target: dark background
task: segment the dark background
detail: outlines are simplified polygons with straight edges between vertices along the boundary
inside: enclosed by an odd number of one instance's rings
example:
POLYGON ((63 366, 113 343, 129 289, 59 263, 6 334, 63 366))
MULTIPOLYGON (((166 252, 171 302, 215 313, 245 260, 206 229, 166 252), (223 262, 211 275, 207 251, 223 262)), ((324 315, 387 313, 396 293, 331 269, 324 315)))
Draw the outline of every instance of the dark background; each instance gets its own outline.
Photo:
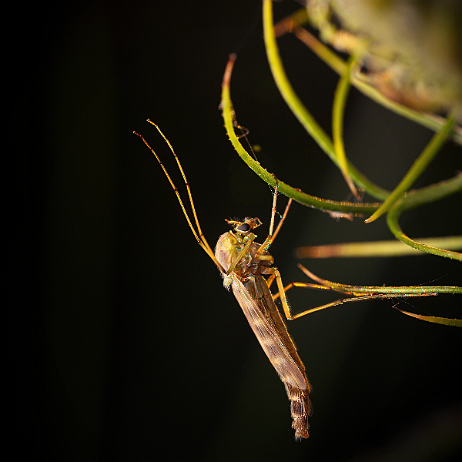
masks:
MULTIPOLYGON (((155 160, 132 131, 143 133, 164 161, 183 194, 183 183, 166 145, 146 118, 158 123, 175 148, 190 181, 202 227, 211 245, 227 228, 224 218, 259 216, 264 224, 258 235, 265 237, 271 210, 271 190, 242 163, 227 139, 219 109, 221 80, 229 52, 239 50, 231 87, 239 123, 250 129, 250 142, 263 146, 258 160, 281 180, 319 197, 343 201, 350 196, 339 172, 303 130, 283 102, 269 72, 263 46, 259 2, 114 2, 92 1, 37 9, 38 20, 30 32, 31 65, 17 99, 20 124, 25 196, 32 212, 23 218, 21 297, 24 334, 20 420, 21 450, 34 454, 34 460, 136 461, 175 460, 444 461, 455 455, 462 442, 461 330, 413 320, 392 309, 394 301, 370 301, 322 311, 288 324, 312 382, 314 412, 309 440, 295 444, 286 392, 249 328, 234 297, 223 289, 218 271, 193 239, 174 195, 155 160)), ((352 90, 347 106, 345 134, 347 152, 355 165, 382 187, 393 188, 431 137, 430 131, 389 113, 352 90)), ((460 263, 430 256, 402 258, 304 261, 313 272, 333 281, 369 285, 462 284, 460 263)), ((293 252, 295 246, 392 238, 383 218, 367 226, 361 220, 336 222, 328 215, 295 203, 272 251, 285 282, 306 280, 297 268, 293 252)), ((279 40, 285 66, 296 91, 329 134, 332 97, 338 77, 291 36, 279 40)), ((460 195, 406 214, 400 223, 411 237, 460 234, 460 195)), ((414 299, 399 307, 431 315, 460 317, 460 296, 414 299)), ((460 148, 448 144, 416 186, 451 177, 460 166, 460 148)), ((300 289, 289 292, 293 311, 301 311, 336 297, 300 289)), ((299 7, 288 1, 274 6, 277 20, 299 7)))

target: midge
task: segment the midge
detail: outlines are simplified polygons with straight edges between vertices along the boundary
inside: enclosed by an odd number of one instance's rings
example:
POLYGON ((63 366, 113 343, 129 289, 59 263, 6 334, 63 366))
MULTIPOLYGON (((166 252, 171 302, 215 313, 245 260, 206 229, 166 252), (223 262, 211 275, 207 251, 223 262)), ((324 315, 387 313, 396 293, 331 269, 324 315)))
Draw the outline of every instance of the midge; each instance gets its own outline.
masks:
POLYGON ((289 319, 293 319, 288 305, 279 271, 272 266, 273 258, 268 251, 286 216, 290 202, 273 235, 277 193, 277 186, 274 194, 269 233, 262 245, 255 242, 256 236, 252 231, 262 223, 258 218, 247 218, 243 221, 227 221, 234 229, 221 235, 213 252, 202 232, 195 208, 189 184, 180 162, 168 140, 155 123, 147 121, 155 126, 166 142, 174 156, 186 186, 194 220, 194 224, 187 212, 177 189, 161 160, 141 135, 135 132, 152 152, 162 168, 176 195, 189 226, 196 240, 218 268, 223 278, 223 285, 233 292, 262 348, 284 384, 291 404, 292 426, 295 431, 295 439, 300 440, 309 437, 309 425, 308 420, 311 410, 311 403, 309 397, 311 387, 306 375, 304 365, 299 356, 269 289, 272 282, 276 280, 285 316, 289 319), (267 280, 263 275, 269 275, 267 280))

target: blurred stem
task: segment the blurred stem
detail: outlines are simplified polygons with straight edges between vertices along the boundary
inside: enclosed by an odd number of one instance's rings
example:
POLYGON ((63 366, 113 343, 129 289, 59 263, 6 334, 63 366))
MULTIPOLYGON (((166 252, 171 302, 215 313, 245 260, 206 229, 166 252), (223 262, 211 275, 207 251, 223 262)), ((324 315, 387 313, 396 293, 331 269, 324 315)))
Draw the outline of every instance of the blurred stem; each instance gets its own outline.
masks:
MULTIPOLYGON (((300 259, 305 258, 350 258, 391 257, 407 255, 411 255, 418 256, 423 254, 422 252, 405 244, 398 240, 388 240, 384 241, 364 242, 355 242, 336 244, 299 247, 295 249, 295 256, 300 259)), ((462 236, 445 236, 434 238, 422 238, 417 240, 422 243, 434 247, 439 247, 451 250, 462 250, 462 236)))

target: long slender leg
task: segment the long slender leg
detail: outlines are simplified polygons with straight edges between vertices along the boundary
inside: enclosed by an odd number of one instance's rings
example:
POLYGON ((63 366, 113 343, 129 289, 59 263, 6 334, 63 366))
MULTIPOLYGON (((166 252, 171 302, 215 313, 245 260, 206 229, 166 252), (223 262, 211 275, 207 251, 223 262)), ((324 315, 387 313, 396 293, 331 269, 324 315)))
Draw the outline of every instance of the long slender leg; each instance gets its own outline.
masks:
MULTIPOLYGON (((333 290, 329 287, 318 284, 299 282, 291 282, 291 283, 284 287, 284 292, 286 292, 293 287, 306 288, 325 290, 333 290)), ((273 295, 273 300, 280 298, 280 294, 279 292, 273 295)))
POLYGON ((276 186, 273 197, 273 202, 271 218, 270 227, 269 233, 263 244, 261 246, 258 252, 260 254, 268 250, 270 246, 274 241, 282 226, 288 214, 289 209, 292 203, 292 198, 290 198, 287 204, 284 212, 273 234, 274 220, 276 212, 276 204, 278 185, 276 178, 276 186))
POLYGON ((282 283, 282 279, 279 270, 276 268, 267 269, 272 273, 267 282, 269 288, 270 284, 271 285, 274 280, 276 280, 279 292, 278 294, 281 300, 282 305, 285 316, 289 320, 296 319, 292 316, 290 306, 286 297, 284 287, 282 283))
POLYGON ((276 177, 276 184, 273 195, 273 200, 271 216, 269 231, 269 233, 267 237, 263 243, 261 245, 257 253, 257 255, 261 255, 261 254, 266 252, 271 244, 273 240, 273 236, 274 222, 276 210, 278 183, 276 177))
MULTIPOLYGON (((294 287, 309 288, 325 290, 335 290, 330 287, 317 284, 293 282, 281 289, 279 284, 278 284, 279 292, 273 296, 273 301, 280 297, 284 312, 285 315, 288 320, 294 320, 317 311, 351 302, 356 302, 365 300, 380 299, 395 299, 400 297, 393 293, 356 295, 353 292, 343 291, 343 293, 353 295, 352 297, 339 299, 333 302, 309 309, 295 315, 293 316, 285 294, 290 288, 294 287)), ((436 293, 426 293, 424 294, 406 294, 400 296, 406 298, 411 297, 436 296, 436 293)), ((278 274, 276 274, 274 278, 278 281, 278 274)), ((398 307, 397 309, 402 312, 398 307)))
MULTIPOLYGON (((268 279, 266 281, 268 287, 270 290, 272 283, 273 283, 275 278, 275 274, 273 272, 268 279)), ((273 295, 273 300, 275 300, 274 296, 273 295)), ((279 297, 279 294, 278 295, 279 297)))
POLYGON ((293 282, 284 288, 280 273, 277 268, 271 268, 271 275, 267 282, 269 286, 275 278, 279 292, 275 295, 273 295, 273 300, 280 298, 284 313, 288 320, 294 320, 314 312, 327 308, 340 305, 349 302, 371 299, 378 298, 396 298, 395 294, 366 295, 349 298, 340 299, 330 303, 310 309, 292 316, 291 309, 286 296, 286 291, 293 287, 311 288, 325 290, 332 290, 331 288, 319 284, 303 283, 293 282))
POLYGON ((224 270, 220 264, 216 259, 213 251, 207 241, 201 229, 197 215, 190 187, 179 159, 174 151, 172 146, 166 137, 157 125, 148 119, 149 124, 154 125, 169 147, 176 161, 186 187, 188 194, 189 200, 194 218, 194 222, 196 226, 197 230, 194 227, 191 219, 187 212, 178 190, 164 165, 156 153, 147 142, 144 137, 136 132, 132 132, 136 135, 139 136, 144 143, 150 150, 158 162, 162 169, 176 195, 178 201, 189 226, 197 242, 204 250, 223 274, 224 270))
MULTIPOLYGON (((213 252, 206 239, 201 229, 200 223, 197 215, 192 195, 190 186, 178 157, 175 152, 171 144, 167 138, 156 124, 149 119, 147 119, 147 122, 154 126, 165 141, 173 155, 175 159, 178 166, 187 189, 189 199, 194 218, 195 223, 197 227, 198 233, 204 243, 210 252, 214 253, 213 252)), ((161 163, 156 155, 155 156, 163 168, 163 164, 161 163)), ((166 172, 165 167, 163 172, 166 172)))
POLYGON ((276 229, 272 237, 272 242, 274 242, 274 241, 282 226, 282 225, 286 218, 290 207, 292 203, 293 199, 291 198, 289 198, 288 202, 285 209, 284 213, 280 220, 276 229))

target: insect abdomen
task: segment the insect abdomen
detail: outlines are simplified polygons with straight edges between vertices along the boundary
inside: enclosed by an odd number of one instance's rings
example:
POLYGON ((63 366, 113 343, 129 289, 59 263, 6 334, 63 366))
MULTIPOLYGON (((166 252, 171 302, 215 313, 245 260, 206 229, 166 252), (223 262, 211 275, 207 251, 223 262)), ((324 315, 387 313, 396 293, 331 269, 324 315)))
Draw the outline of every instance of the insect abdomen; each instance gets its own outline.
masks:
POLYGON ((308 430, 309 426, 308 420, 311 410, 311 403, 309 397, 309 389, 302 390, 293 386, 289 382, 284 382, 285 387, 291 404, 292 427, 295 431, 295 439, 299 441, 303 438, 308 438, 309 434, 308 430))

